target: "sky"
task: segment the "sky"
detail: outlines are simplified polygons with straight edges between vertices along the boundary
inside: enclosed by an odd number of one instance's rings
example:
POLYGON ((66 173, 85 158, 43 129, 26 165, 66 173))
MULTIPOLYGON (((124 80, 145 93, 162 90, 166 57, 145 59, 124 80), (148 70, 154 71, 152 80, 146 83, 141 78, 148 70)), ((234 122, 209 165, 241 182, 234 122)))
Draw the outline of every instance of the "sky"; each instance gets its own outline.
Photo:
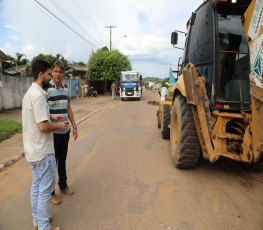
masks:
MULTIPOLYGON (((174 70, 177 66, 178 58, 182 56, 182 51, 173 47, 170 42, 171 34, 174 30, 186 31, 186 23, 189 18, 196 8, 202 4, 204 0, 62 0, 0 0, 0 50, 14 57, 16 53, 23 53, 30 60, 35 56, 41 53, 54 55, 61 54, 67 60, 71 62, 82 62, 87 63, 92 52, 106 46, 110 48, 110 36, 111 38, 112 49, 117 49, 123 54, 127 56, 132 65, 132 69, 141 72, 144 77, 155 77, 164 78, 169 76, 169 70, 171 66, 174 70), (110 30, 110 26, 115 27, 110 30)), ((184 47, 185 36, 182 33, 179 37, 179 42, 178 46, 184 47)))

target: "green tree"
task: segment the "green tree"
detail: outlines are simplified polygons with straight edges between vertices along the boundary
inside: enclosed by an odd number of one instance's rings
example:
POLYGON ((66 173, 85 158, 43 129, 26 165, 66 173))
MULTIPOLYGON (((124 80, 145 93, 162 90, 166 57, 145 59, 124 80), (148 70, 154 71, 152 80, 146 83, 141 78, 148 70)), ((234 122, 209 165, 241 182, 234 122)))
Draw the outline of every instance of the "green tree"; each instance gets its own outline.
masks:
MULTIPOLYGON (((45 60, 48 61, 52 66, 56 61, 60 60, 63 64, 66 72, 70 67, 69 66, 69 62, 60 54, 56 54, 56 56, 52 56, 51 54, 44 54, 40 53, 40 54, 36 56, 33 58, 31 64, 34 60, 39 59, 45 60)), ((28 71, 29 74, 26 75, 31 76, 32 76, 31 69, 32 65, 30 65, 27 71, 28 71)))
POLYGON ((27 58, 25 54, 20 53, 16 53, 15 57, 9 56, 11 55, 5 55, 7 56, 6 60, 3 61, 2 66, 2 71, 11 70, 16 72, 16 74, 18 73, 19 69, 19 67, 23 66, 24 67, 28 67, 30 63, 30 62, 27 58))
POLYGON ((68 69, 68 64, 69 64, 67 60, 60 54, 56 54, 56 56, 52 56, 51 54, 44 54, 40 53, 39 55, 35 56, 32 60, 32 62, 37 59, 42 59, 48 61, 52 66, 57 60, 61 60, 59 61, 63 62, 65 69, 68 69))
POLYGON ((75 63, 81 66, 84 66, 85 68, 86 64, 84 62, 80 61, 81 62, 77 62, 75 63))
POLYGON ((11 56, 7 54, 6 57, 7 55, 6 61, 5 59, 2 63, 2 69, 3 73, 6 69, 12 68, 10 67, 14 67, 14 58, 11 56))
POLYGON ((16 58, 15 56, 14 62, 18 65, 16 66, 25 65, 29 64, 29 60, 27 58, 25 54, 20 53, 16 53, 16 58))
POLYGON ((36 56, 32 59, 32 63, 33 62, 38 59, 41 59, 46 61, 50 63, 51 64, 53 64, 55 62, 56 58, 49 54, 44 54, 40 53, 40 54, 36 56))
POLYGON ((131 64, 127 57, 121 53, 117 50, 114 50, 110 51, 106 48, 102 48, 91 54, 87 67, 88 68, 87 77, 89 80, 102 81, 113 81, 113 80, 117 81, 121 75, 121 71, 127 70, 131 70, 131 64))

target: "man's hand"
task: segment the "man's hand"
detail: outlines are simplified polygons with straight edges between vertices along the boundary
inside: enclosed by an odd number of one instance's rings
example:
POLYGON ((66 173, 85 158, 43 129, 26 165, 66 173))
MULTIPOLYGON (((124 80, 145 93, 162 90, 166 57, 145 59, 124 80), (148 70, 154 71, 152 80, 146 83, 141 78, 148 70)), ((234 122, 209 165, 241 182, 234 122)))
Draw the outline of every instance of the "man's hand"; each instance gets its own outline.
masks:
POLYGON ((63 131, 69 126, 69 122, 57 122, 59 123, 54 123, 58 125, 57 130, 59 130, 63 131))
POLYGON ((63 121, 63 115, 50 115, 52 121, 57 121, 55 122, 63 121))
POLYGON ((76 140, 78 136, 78 132, 77 128, 74 128, 73 126, 73 140, 75 141, 76 140))

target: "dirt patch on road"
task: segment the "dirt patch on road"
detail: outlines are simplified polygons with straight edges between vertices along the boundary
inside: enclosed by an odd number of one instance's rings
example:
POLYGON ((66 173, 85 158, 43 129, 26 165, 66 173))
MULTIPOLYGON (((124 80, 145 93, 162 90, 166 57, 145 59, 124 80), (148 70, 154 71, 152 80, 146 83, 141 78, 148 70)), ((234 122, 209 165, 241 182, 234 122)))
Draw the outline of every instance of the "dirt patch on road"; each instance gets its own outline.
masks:
POLYGON ((158 107, 159 103, 160 102, 154 101, 148 101, 148 104, 155 105, 157 105, 158 107))

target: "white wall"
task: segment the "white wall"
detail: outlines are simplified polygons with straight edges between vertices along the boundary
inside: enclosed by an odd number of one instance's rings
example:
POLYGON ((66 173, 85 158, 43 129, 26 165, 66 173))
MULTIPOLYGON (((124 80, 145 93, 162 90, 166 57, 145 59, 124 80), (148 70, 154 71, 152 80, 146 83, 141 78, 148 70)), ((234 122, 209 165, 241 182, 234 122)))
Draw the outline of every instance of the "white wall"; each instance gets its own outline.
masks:
MULTIPOLYGON (((10 76, 9 76, 4 75, 0 77, 0 112, 3 110, 21 108, 22 106, 22 102, 24 95, 33 82, 33 77, 10 76)), ((63 84, 67 84, 70 90, 70 82, 68 79, 64 79, 66 80, 63 80, 63 84)), ((70 92, 70 96, 71 98, 71 94, 70 92)))
POLYGON ((33 81, 32 77, 11 76, 4 76, 4 75, 0 77, 0 111, 9 109, 20 108, 22 107, 22 100, 25 93, 30 86, 33 81))

